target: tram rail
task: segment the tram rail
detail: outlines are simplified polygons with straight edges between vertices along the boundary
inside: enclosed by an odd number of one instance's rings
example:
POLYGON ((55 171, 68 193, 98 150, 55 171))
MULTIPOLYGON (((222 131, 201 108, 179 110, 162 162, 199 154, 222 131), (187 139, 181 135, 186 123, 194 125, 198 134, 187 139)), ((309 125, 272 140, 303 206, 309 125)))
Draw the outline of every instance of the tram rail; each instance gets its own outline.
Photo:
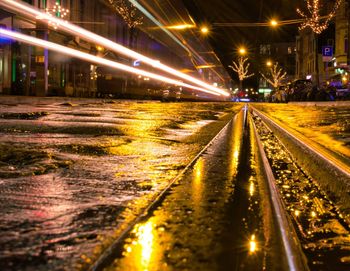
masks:
MULTIPOLYGON (((252 150, 255 154, 256 165, 259 167, 258 172, 262 173, 258 179, 262 188, 259 191, 260 197, 264 197, 264 204, 270 205, 260 207, 264 221, 264 227, 272 227, 265 232, 265 242, 263 246, 265 261, 264 265, 267 270, 317 270, 322 267, 325 271, 330 266, 335 267, 331 270, 344 270, 349 263, 347 252, 349 248, 349 229, 347 207, 342 204, 345 196, 341 194, 331 198, 328 194, 329 190, 323 188, 324 181, 319 178, 327 178, 332 176, 333 180, 338 181, 340 186, 347 185, 349 173, 345 167, 316 150, 306 142, 292 134, 271 119, 254 108, 246 105, 238 115, 242 114, 239 120, 231 120, 198 154, 179 174, 155 199, 98 258, 87 270, 92 271, 103 270, 111 264, 115 258, 123 257, 123 247, 126 239, 130 238, 130 234, 135 225, 153 217, 156 209, 168 208, 162 204, 170 193, 177 185, 182 183, 184 176, 189 175, 197 161, 213 146, 219 144, 226 133, 230 125, 236 125, 243 129, 240 139, 240 149, 242 153, 252 150), (299 164, 306 159, 310 159, 309 163, 320 165, 327 173, 313 175, 314 170, 308 168, 306 163, 299 164), (304 160, 298 158, 302 154, 294 153, 296 149, 305 150, 308 154, 304 160), (245 150, 248 141, 251 146, 245 150), (333 201, 332 198, 339 198, 339 201, 333 201), (272 256, 266 255, 275 250, 272 256), (279 263, 270 263, 277 260, 279 263)), ((338 192, 334 188, 333 193, 338 192)))

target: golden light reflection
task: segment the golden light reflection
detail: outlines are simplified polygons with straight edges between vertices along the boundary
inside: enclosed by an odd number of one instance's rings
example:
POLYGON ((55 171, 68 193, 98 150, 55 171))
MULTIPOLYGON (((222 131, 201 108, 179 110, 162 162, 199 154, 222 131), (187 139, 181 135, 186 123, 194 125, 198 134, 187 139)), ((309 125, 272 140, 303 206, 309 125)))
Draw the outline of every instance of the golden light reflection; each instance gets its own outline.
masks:
POLYGON ((255 188, 254 183, 255 182, 251 181, 250 180, 249 191, 250 196, 254 196, 253 195, 255 191, 255 188))
POLYGON ((257 250, 257 243, 255 239, 255 235, 253 234, 250 239, 249 244, 249 252, 251 253, 255 253, 257 250))
POLYGON ((145 224, 146 225, 140 227, 140 238, 139 242, 142 248, 141 253, 141 260, 142 266, 147 267, 150 261, 152 253, 153 236, 152 231, 152 224, 153 223, 149 222, 145 224))
POLYGON ((231 142, 232 146, 231 149, 232 151, 230 157, 230 173, 229 171, 230 176, 229 177, 231 178, 236 175, 237 171, 238 163, 240 152, 241 143, 242 131, 243 130, 241 125, 243 122, 243 115, 242 110, 234 119, 233 138, 231 142))
POLYGON ((294 214, 296 214, 294 215, 298 217, 300 215, 300 211, 299 210, 295 210, 294 214))
POLYGON ((203 185, 202 181, 203 179, 204 165, 204 161, 202 157, 200 157, 196 163, 194 167, 194 171, 193 172, 194 176, 192 184, 193 193, 192 196, 194 203, 198 203, 200 202, 202 197, 203 185))
POLYGON ((155 234, 154 223, 150 220, 143 224, 137 225, 133 231, 136 237, 136 239, 130 244, 125 247, 125 250, 128 255, 128 262, 131 266, 135 267, 134 270, 144 270, 142 271, 150 270, 150 268, 155 249, 154 247, 155 243, 154 238, 155 240, 155 234))

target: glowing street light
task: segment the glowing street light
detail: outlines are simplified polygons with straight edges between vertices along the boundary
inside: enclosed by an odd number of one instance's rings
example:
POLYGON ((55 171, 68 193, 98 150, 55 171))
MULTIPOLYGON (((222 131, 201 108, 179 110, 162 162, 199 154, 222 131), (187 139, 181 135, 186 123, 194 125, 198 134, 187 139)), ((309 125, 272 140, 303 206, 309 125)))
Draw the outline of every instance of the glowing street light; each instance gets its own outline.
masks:
POLYGON ((238 51, 240 55, 245 55, 247 51, 246 50, 244 47, 239 48, 239 51, 238 51))
POLYGON ((272 66, 272 62, 269 60, 266 62, 266 66, 271 67, 272 66))
POLYGON ((278 26, 278 22, 274 19, 273 18, 270 22, 270 24, 273 28, 274 27, 278 26))
POLYGON ((209 30, 208 27, 204 26, 200 28, 202 29, 200 30, 202 34, 208 34, 209 30))

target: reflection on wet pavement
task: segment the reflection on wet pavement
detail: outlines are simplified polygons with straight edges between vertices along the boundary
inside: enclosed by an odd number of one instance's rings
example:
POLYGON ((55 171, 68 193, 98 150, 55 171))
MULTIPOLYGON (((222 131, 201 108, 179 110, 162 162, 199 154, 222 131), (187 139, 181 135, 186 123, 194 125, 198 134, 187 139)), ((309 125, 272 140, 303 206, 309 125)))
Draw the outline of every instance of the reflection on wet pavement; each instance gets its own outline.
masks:
MULTIPOLYGON (((121 101, 113 103, 95 103, 87 104, 77 103, 25 105, 0 105, 0 261, 2 270, 71 270, 78 267, 77 261, 91 262, 89 255, 110 236, 139 213, 169 181, 177 175, 198 152, 221 128, 240 105, 220 103, 181 103, 137 102, 121 101)), ((153 244, 151 233, 155 224, 148 224, 137 230, 146 236, 143 242, 144 246, 153 244)), ((141 254, 145 262, 153 256, 144 250, 141 254)))
POLYGON ((263 246, 264 242, 261 232, 261 227, 259 195, 254 192, 257 187, 253 169, 250 168, 250 149, 249 138, 242 142, 242 134, 243 116, 241 112, 235 119, 219 136, 215 141, 173 187, 161 204, 148 218, 134 227, 131 233, 120 246, 120 254, 111 256, 104 270, 228 270, 262 270, 263 262, 263 246))

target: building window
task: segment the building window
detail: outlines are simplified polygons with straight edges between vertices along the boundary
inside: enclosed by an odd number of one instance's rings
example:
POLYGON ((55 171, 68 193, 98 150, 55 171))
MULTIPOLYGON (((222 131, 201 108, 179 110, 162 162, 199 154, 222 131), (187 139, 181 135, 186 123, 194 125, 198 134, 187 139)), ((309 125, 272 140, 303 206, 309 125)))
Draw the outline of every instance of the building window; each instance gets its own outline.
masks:
POLYGON ((288 47, 288 54, 292 54, 292 47, 288 47))

